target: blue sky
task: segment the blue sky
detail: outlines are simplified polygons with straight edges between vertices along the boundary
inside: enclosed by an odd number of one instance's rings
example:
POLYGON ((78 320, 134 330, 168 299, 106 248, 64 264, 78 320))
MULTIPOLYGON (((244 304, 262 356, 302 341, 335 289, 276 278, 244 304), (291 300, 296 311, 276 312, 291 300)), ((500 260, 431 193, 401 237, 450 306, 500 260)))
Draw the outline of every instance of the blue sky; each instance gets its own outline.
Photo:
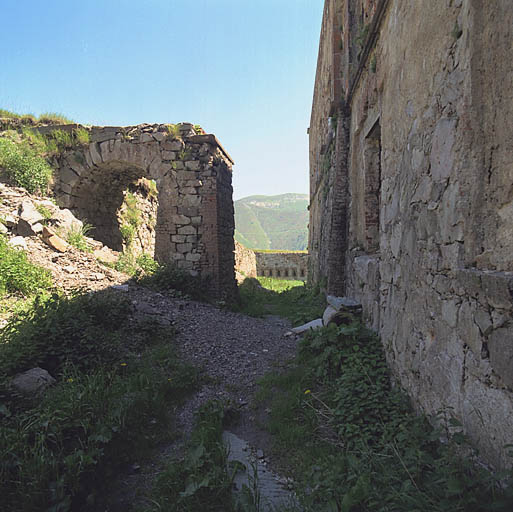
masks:
POLYGON ((201 124, 208 133, 215 133, 234 160, 234 199, 254 194, 308 193, 308 142, 306 132, 309 123, 322 11, 324 0, 23 0, 2 0, 2 29, 0 33, 0 107, 22 113, 60 112, 84 124, 125 125, 147 122, 191 122, 201 124))

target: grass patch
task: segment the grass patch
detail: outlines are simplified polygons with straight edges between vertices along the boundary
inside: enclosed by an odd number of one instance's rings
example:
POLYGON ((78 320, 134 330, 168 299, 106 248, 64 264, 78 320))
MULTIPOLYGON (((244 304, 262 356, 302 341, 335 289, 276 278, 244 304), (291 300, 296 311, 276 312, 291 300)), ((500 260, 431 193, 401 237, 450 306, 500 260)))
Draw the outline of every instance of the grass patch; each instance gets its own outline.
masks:
POLYGON ((47 511, 68 511, 94 508, 98 499, 109 490, 106 485, 119 471, 120 465, 140 460, 157 444, 174 438, 173 418, 167 413, 197 384, 197 372, 179 360, 172 346, 173 331, 151 324, 131 321, 131 303, 111 291, 96 294, 78 295, 70 299, 57 295, 38 301, 33 308, 16 316, 0 333, 0 480, 3 510, 47 511), (18 396, 9 385, 10 378, 16 373, 37 366, 45 368, 57 379, 57 383, 35 399, 18 396))
POLYGON ((459 511, 463 512, 494 510, 507 512, 512 509, 513 501, 511 473, 492 475, 469 458, 463 458, 462 453, 472 453, 457 421, 450 422, 452 427, 443 432, 432 427, 425 417, 416 415, 399 389, 392 387, 382 347, 377 337, 355 320, 348 325, 332 326, 308 334, 302 342, 297 358, 286 373, 270 375, 262 380, 258 399, 272 409, 267 427, 274 437, 276 454, 292 471, 298 483, 298 491, 306 511, 459 511), (443 444, 438 441, 442 435, 450 440, 443 444))
POLYGON ((28 261, 26 254, 9 246, 6 237, 0 234, 0 297, 7 294, 20 293, 27 296, 50 287, 52 283, 50 273, 43 268, 32 264, 28 261))
POLYGON ((265 277, 258 278, 246 278, 239 287, 240 302, 233 309, 252 316, 260 317, 266 314, 275 314, 291 320, 296 326, 322 316, 325 306, 325 297, 316 290, 308 287, 301 281, 283 280, 265 277))
POLYGON ((73 124, 74 121, 61 114, 57 113, 51 112, 42 113, 38 118, 32 114, 21 114, 17 113, 4 109, 0 109, 0 118, 20 119, 24 119, 29 118, 35 123, 46 124, 73 124))
POLYGON ((72 246, 80 250, 80 251, 92 253, 93 249, 89 245, 86 240, 86 236, 94 227, 88 224, 83 224, 83 227, 73 226, 66 231, 65 236, 66 241, 72 246))
POLYGON ((45 112, 40 115, 37 119, 38 123, 47 124, 74 124, 74 120, 67 117, 62 114, 53 112, 45 112))

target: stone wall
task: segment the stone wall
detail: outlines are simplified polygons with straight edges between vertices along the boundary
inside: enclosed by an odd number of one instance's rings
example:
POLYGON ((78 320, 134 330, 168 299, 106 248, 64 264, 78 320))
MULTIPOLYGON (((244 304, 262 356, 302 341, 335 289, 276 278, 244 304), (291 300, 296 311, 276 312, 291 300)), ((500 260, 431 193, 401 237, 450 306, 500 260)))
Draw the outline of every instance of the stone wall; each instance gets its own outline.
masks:
MULTIPOLYGON (((158 202, 154 240, 154 257, 161 262, 172 262, 192 274, 210 278, 212 290, 217 295, 230 295, 235 292, 233 245, 234 230, 231 173, 233 162, 214 135, 197 135, 189 123, 179 125, 179 133, 170 130, 168 125, 143 125, 124 127, 81 127, 89 132, 90 144, 73 147, 61 152, 56 162, 55 196, 59 205, 71 209, 78 217, 95 226, 95 237, 115 249, 121 249, 123 242, 117 213, 130 186, 142 178, 154 181, 158 192, 158 202)), ((78 125, 66 125, 37 128, 42 133, 57 129, 68 131, 76 129, 78 125)))
POLYGON ((437 3, 403 0, 326 0, 310 129, 311 214, 309 243, 311 279, 324 284, 328 292, 361 300, 366 320, 380 335, 393 371, 419 408, 432 415, 444 408, 460 420, 485 459, 498 466, 509 464, 503 445, 513 442, 513 291, 513 205, 513 132, 508 128, 513 111, 512 60, 513 13, 510 1, 458 0, 437 3))
POLYGON ((235 264, 236 274, 239 274, 238 280, 242 280, 246 277, 272 277, 281 279, 300 280, 306 281, 308 266, 308 253, 304 252, 266 252, 249 249, 235 240, 235 264))
POLYGON ((300 280, 306 280, 308 263, 308 253, 304 252, 265 252, 255 251, 256 259, 256 270, 258 276, 267 277, 272 277, 281 279, 300 280))
POLYGON ((247 248, 235 240, 235 262, 236 278, 238 282, 242 282, 247 277, 257 277, 256 253, 251 249, 247 248))

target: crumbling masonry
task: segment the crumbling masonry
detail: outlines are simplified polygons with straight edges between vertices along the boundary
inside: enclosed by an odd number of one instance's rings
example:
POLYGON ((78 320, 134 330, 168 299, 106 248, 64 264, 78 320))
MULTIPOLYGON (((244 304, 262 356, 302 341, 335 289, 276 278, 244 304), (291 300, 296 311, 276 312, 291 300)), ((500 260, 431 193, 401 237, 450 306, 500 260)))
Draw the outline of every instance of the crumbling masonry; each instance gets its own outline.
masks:
POLYGON ((499 467, 510 464, 503 445, 513 442, 513 134, 513 11, 510 0, 455 0, 433 1, 409 0, 325 0, 310 130, 310 174, 311 188, 309 258, 310 280, 323 284, 330 294, 350 296, 362 302, 365 321, 379 333, 393 372, 419 408, 432 415, 444 409, 459 419, 484 458, 499 467))
MULTIPOLYGON (((192 274, 209 278, 212 292, 218 296, 229 296, 235 293, 234 264, 234 224, 231 176, 231 169, 233 162, 214 135, 196 135, 191 124, 183 123, 178 134, 170 133, 167 125, 142 125, 126 127, 84 127, 89 131, 90 144, 67 149, 58 155, 56 166, 55 194, 59 206, 70 208, 80 219, 85 220, 94 227, 93 236, 115 250, 122 249, 122 234, 120 230, 119 214, 127 188, 144 178, 153 182, 158 193, 158 207, 153 203, 148 206, 146 216, 156 209, 155 225, 148 228, 154 232, 146 237, 141 237, 141 251, 145 250, 163 264, 171 262, 192 274), (148 247, 144 247, 146 238, 148 247)), ((77 129, 77 125, 38 127, 39 132, 55 130, 71 131, 77 129)), ((144 210, 138 202, 138 209, 144 210)))

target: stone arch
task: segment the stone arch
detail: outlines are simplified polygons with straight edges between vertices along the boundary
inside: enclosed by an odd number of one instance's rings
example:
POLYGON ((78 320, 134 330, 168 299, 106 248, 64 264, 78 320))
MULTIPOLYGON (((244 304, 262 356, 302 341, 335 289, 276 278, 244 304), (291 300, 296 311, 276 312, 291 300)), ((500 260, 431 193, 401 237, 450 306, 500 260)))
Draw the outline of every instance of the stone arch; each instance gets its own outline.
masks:
MULTIPOLYGON (((142 178, 155 181, 159 198, 155 230, 155 245, 150 249, 151 256, 162 262, 171 261, 171 237, 176 234, 178 228, 175 222, 178 204, 176 171, 173 171, 171 162, 163 161, 158 143, 135 144, 116 140, 91 145, 83 153, 76 151, 68 152, 63 156, 60 170, 61 202, 94 227, 94 237, 113 249, 121 252, 124 245, 117 216, 117 212, 123 203, 124 195, 128 188, 142 178)), ((175 146, 182 145, 182 142, 174 141, 175 146)), ((184 224, 190 222, 183 219, 184 224)))
MULTIPOLYGON (((123 191, 142 178, 155 181, 158 197, 154 257, 162 263, 172 262, 191 273, 209 277, 211 290, 218 295, 230 295, 235 294, 233 233, 234 229, 231 175, 232 160, 214 135, 208 134, 195 135, 192 125, 185 123, 179 126, 180 134, 170 133, 167 125, 143 125, 127 127, 81 127, 89 132, 90 144, 69 148, 58 156, 56 178, 54 187, 57 201, 60 206, 69 208, 96 227, 94 235, 107 245, 119 250, 121 238, 115 213, 123 200, 123 191)), ((75 130, 78 125, 67 125, 41 129, 75 130)))

